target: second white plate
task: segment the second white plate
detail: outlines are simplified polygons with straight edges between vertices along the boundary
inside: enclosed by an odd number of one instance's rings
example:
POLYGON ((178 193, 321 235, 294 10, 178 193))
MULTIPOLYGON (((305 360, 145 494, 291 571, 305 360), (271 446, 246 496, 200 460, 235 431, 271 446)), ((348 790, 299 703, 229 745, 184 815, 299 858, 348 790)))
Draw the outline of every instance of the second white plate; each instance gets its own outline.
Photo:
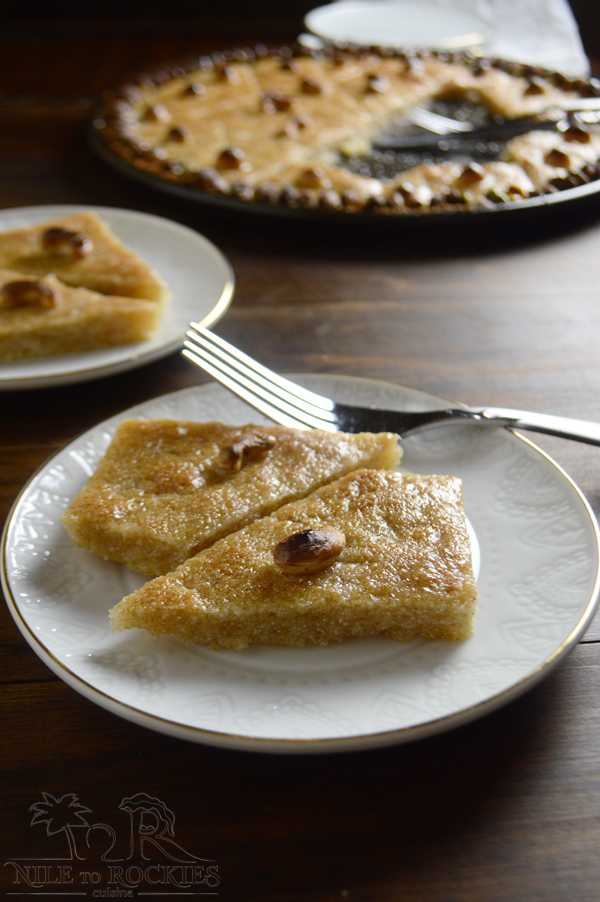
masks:
POLYGON ((30 226, 35 223, 87 210, 95 212, 104 219, 123 242, 145 259, 163 278, 172 292, 172 298, 157 333, 148 341, 78 354, 63 355, 0 364, 0 391, 30 389, 87 381, 133 369, 174 353, 181 347, 188 324, 193 320, 208 326, 218 320, 229 306, 234 290, 234 275, 228 260, 211 242, 200 234, 180 224, 154 215, 121 209, 90 206, 61 205, 16 208, 0 211, 0 231, 30 226))
MULTIPOLYGON (((562 470, 530 442, 503 428, 450 424, 406 439, 403 470, 459 475, 464 481, 466 508, 479 552, 479 604, 474 637, 464 642, 398 642, 376 638, 305 649, 257 647, 234 653, 187 646, 173 638, 153 639, 141 630, 111 634, 107 610, 142 583, 144 578, 75 547, 60 524, 61 513, 95 468, 117 425, 126 416, 214 420, 237 424, 266 421, 220 386, 211 383, 154 399, 94 427, 52 457, 24 488, 6 524, 2 545, 2 583, 13 618, 36 653, 60 678, 84 696, 117 715, 160 732, 208 744, 258 751, 303 753, 358 749, 397 743, 445 731, 494 710, 533 686, 576 644, 592 618, 598 601, 599 565, 598 526, 586 500, 562 470)), ((383 382, 332 376, 303 376, 298 382, 343 402, 400 409, 433 409, 447 406, 447 399, 383 382)))
POLYGON ((305 26, 316 35, 331 41, 394 47, 411 47, 455 50, 476 47, 480 49, 491 36, 491 26, 475 16, 457 12, 453 10, 396 0, 342 0, 316 8, 305 16, 305 26))

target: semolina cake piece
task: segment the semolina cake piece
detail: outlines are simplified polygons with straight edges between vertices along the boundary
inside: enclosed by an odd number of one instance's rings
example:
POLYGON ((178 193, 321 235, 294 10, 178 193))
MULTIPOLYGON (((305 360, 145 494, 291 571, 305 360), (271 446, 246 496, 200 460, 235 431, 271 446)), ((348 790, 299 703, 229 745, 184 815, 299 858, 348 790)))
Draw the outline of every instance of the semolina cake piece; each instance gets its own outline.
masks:
POLYGON ((489 161, 482 164, 474 163, 467 166, 460 162, 449 160, 436 164, 427 163, 417 167, 393 180, 387 190, 387 197, 393 197, 396 204, 410 208, 415 208, 437 202, 453 203, 460 197, 464 202, 483 205, 530 196, 535 193, 536 187, 522 167, 507 161, 489 161))
POLYGON ((122 600, 109 613, 113 630, 143 628, 153 636, 174 635, 185 641, 218 649, 242 649, 255 644, 302 646, 380 635, 402 641, 414 638, 461 640, 472 635, 477 596, 460 479, 448 476, 425 476, 389 471, 362 469, 346 476, 215 543, 166 576, 156 578, 122 600))
POLYGON ((0 233, 0 269, 14 270, 32 276, 42 277, 51 273, 70 286, 87 288, 104 294, 140 298, 165 303, 169 297, 169 291, 162 277, 146 262, 120 240, 105 221, 93 212, 82 212, 29 226, 0 233))
POLYGON ((528 175, 537 190, 541 190, 555 179, 567 179, 573 174, 581 171, 589 164, 595 164, 600 157, 600 129, 589 127, 585 130, 576 126, 572 126, 562 131, 534 131, 514 138, 507 142, 504 157, 514 165, 519 165, 528 175))
POLYGON ((200 423, 161 419, 133 419, 122 422, 95 472, 64 513, 61 521, 75 543, 109 560, 127 564, 133 570, 152 576, 167 573, 202 549, 226 535, 329 482, 361 467, 394 468, 402 457, 397 435, 390 433, 336 434, 318 430, 297 430, 281 426, 230 426, 214 422, 200 423))
POLYGON ((0 270, 0 362, 6 362, 86 351, 147 340, 159 325, 161 310, 156 302, 144 299, 103 295, 83 288, 73 288, 65 285, 51 275, 41 278, 35 278, 16 272, 0 270))

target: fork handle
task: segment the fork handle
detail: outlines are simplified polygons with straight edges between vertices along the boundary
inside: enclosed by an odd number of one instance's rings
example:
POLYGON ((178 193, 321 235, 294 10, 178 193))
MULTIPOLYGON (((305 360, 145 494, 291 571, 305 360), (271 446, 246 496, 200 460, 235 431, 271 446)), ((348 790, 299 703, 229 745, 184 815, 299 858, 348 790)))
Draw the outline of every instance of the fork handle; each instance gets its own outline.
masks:
POLYGON ((600 424, 581 420, 558 416, 512 409, 485 407, 483 408, 468 408, 468 413, 474 419, 493 424, 507 426, 511 428, 527 430, 543 433, 596 445, 600 445, 600 424))
POLYGON ((339 430, 351 432, 370 431, 387 431, 396 432, 402 437, 424 430, 441 423, 459 419, 503 427, 533 431, 600 446, 600 423, 514 409, 491 407, 462 407, 413 412, 358 408, 336 403, 334 409, 339 430))

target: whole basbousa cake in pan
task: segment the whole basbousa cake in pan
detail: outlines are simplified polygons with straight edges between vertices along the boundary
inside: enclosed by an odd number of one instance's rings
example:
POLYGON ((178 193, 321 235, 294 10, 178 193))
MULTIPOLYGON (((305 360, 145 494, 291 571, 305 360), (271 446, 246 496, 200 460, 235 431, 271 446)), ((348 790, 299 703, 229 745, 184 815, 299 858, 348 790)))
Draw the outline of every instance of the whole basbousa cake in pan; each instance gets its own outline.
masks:
POLYGON ((254 48, 199 57, 142 74, 108 94, 94 121, 96 142, 114 162, 156 186, 175 186, 191 197, 269 210, 381 214, 390 217, 493 208, 596 181, 600 151, 600 126, 556 114, 556 110, 600 95, 599 84, 526 65, 456 53, 331 46, 312 52, 302 48, 254 48), (549 129, 533 127, 514 139, 482 142, 461 139, 459 148, 438 146, 420 151, 382 149, 382 134, 415 141, 414 111, 424 107, 481 125, 533 116, 560 122, 549 129))

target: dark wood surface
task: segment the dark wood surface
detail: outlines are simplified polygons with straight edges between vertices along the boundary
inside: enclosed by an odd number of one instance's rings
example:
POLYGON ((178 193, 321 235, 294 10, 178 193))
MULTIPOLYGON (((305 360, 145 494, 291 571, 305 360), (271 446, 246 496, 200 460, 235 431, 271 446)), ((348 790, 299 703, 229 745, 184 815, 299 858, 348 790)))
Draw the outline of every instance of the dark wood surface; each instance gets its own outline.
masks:
MULTIPOLYGON (((121 719, 94 705, 56 678, 27 646, 4 605, 0 611, 1 755, 3 786, 0 826, 3 893, 76 892, 125 891, 117 884, 82 882, 81 871, 103 872, 101 835, 72 873, 38 872, 39 886, 28 886, 8 862, 29 857, 34 865, 63 854, 64 834, 47 833, 44 821, 33 825, 30 807, 49 793, 58 798, 73 792, 90 811, 90 822, 112 824, 121 799, 142 792, 162 801, 176 815, 176 839, 184 848, 218 863, 219 886, 194 884, 189 890, 255 902, 378 902, 591 901, 600 897, 600 643, 599 623, 541 685, 498 712, 442 736, 388 749, 327 756, 275 756, 223 750, 172 739, 121 719)), ((220 247, 233 264, 237 285, 233 305, 214 330, 279 371, 340 373, 382 378, 469 402, 513 406, 600 420, 600 207, 565 212, 551 220, 471 230, 410 233, 322 230, 187 207, 126 182, 95 157, 86 141, 85 128, 94 98, 129 72, 174 57, 226 45, 223 21, 212 36, 208 27, 178 38, 143 31, 141 40, 101 27, 94 41, 87 32, 63 42, 20 32, 2 46, 0 116, 0 208, 53 203, 99 204, 157 213, 196 229, 220 247)), ((1 513, 4 520, 22 485, 53 451, 85 429, 139 401, 207 380, 177 355, 136 371, 83 385, 1 394, 1 513)), ((574 442, 537 440, 578 483, 597 513, 600 509, 600 451, 574 442)))

